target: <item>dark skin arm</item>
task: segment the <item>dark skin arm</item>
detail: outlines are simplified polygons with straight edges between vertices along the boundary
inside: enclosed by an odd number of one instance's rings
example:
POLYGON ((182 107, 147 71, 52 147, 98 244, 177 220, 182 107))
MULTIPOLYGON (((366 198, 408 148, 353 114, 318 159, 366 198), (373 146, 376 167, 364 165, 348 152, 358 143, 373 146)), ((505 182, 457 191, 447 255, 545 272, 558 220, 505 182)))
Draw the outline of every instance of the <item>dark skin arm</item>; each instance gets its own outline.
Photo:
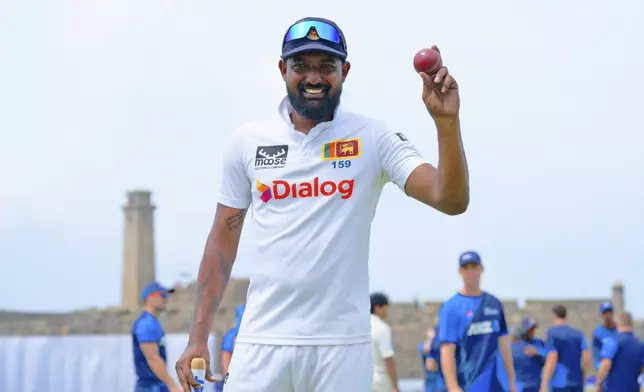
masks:
POLYGON ((405 190, 408 195, 421 202, 443 213, 450 215, 458 215, 465 212, 469 204, 469 176, 465 153, 461 139, 460 120, 456 119, 442 119, 436 122, 438 130, 439 163, 437 168, 429 164, 424 164, 415 169, 409 177, 405 185, 405 190))
MULTIPOLYGON (((458 85, 456 81, 444 65, 436 74, 430 75, 421 71, 419 74, 423 81, 423 87, 422 100, 437 127, 439 156, 438 168, 428 164, 424 164, 415 169, 409 177, 405 186, 406 193, 417 200, 434 208, 439 211, 449 215, 456 215, 464 213, 467 209, 469 204, 469 178, 467 162, 461 136, 460 115, 460 99, 458 85)), ((440 51, 437 47, 433 46, 436 51, 440 51)))
POLYGON ((191 374, 190 363, 193 358, 202 358, 206 360, 207 380, 211 382, 215 381, 210 368, 210 357, 207 345, 208 337, 211 329, 213 318, 219 306, 230 277, 231 272, 236 256, 245 216, 246 210, 231 208, 218 204, 213 225, 207 239, 197 278, 195 316, 193 325, 189 335, 189 343, 185 351, 178 361, 175 368, 181 385, 185 392, 191 392, 191 387, 200 387, 191 374))

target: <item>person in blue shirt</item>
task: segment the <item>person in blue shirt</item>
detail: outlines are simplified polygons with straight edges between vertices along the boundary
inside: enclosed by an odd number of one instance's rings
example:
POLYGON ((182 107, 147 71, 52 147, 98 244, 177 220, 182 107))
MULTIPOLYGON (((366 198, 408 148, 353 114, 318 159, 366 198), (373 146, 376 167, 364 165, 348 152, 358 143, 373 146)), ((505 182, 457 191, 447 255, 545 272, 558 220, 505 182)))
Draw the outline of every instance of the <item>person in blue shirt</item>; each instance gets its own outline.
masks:
POLYGON ((440 363, 443 376, 448 392, 498 392, 505 391, 516 392, 515 376, 506 321, 502 303, 494 296, 481 290, 480 283, 483 268, 481 258, 476 252, 469 251, 462 254, 459 259, 459 272, 463 281, 463 288, 443 305, 439 314, 438 336, 441 346, 440 363))
POLYGON ((535 333, 538 326, 535 320, 527 316, 522 322, 515 332, 514 340, 511 346, 515 371, 517 380, 523 387, 523 392, 539 392, 541 384, 541 374, 547 353, 546 346, 544 341, 535 337, 535 333))
POLYGON ((439 361, 440 359, 440 344, 437 336, 437 325, 427 331, 427 336, 425 341, 419 344, 418 349, 425 374, 425 392, 444 392, 445 388, 440 371, 439 361))
POLYGON ((642 373, 644 365, 644 342, 633 335, 633 319, 630 313, 626 312, 618 315, 617 319, 618 335, 608 337, 604 340, 600 354, 601 362, 597 376, 598 392, 640 392, 640 387, 638 380, 642 373))
POLYGON ((549 392, 552 386, 552 392, 584 392, 585 375, 592 370, 591 356, 585 337, 581 331, 566 324, 567 309, 563 306, 559 305, 553 308, 554 318, 554 326, 549 329, 547 333, 546 346, 548 353, 542 376, 541 392, 549 392))
POLYGON ((132 337, 134 362, 137 379, 135 392, 184 392, 182 388, 171 378, 166 365, 167 361, 164 330, 157 318, 158 313, 165 310, 167 302, 168 294, 174 292, 174 289, 168 289, 156 282, 151 282, 144 287, 141 294, 144 304, 144 310, 134 323, 131 331, 132 337))
POLYGON ((614 337, 617 335, 617 331, 613 315, 613 306, 609 301, 600 305, 600 314, 602 315, 603 321, 592 333, 592 352, 595 368, 598 369, 601 361, 600 354, 602 346, 602 342, 609 337, 614 337))
POLYGON ((235 343, 241 322, 243 314, 245 310, 245 305, 241 305, 236 308, 236 325, 232 328, 223 336, 221 344, 221 373, 224 377, 228 372, 228 370, 232 356, 235 343))

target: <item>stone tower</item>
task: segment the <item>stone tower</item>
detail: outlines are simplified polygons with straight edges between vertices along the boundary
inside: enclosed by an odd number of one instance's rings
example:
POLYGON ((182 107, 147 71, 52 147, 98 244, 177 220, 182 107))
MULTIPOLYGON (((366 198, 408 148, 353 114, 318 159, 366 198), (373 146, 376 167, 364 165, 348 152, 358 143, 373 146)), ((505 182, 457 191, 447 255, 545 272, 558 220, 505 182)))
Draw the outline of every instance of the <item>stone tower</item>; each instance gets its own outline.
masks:
POLYGON ((624 288, 624 286, 618 281, 613 284, 612 291, 612 302, 614 307, 615 313, 620 313, 625 311, 624 288))
POLYGON ((122 307, 134 311, 138 310, 142 304, 140 296, 143 286, 155 279, 154 223, 154 207, 151 203, 151 191, 133 191, 127 193, 127 203, 123 208, 125 221, 124 228, 123 266, 122 283, 122 296, 121 303, 122 307))

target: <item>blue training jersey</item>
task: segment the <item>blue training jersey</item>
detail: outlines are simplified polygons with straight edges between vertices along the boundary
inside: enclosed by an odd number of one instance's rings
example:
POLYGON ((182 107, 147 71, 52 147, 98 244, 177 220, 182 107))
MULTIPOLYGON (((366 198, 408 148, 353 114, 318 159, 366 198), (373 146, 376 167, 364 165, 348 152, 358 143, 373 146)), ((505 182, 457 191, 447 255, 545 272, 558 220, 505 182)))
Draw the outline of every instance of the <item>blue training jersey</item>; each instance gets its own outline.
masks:
POLYGON ((568 325, 559 325, 550 328, 547 333, 547 341, 546 343, 548 352, 556 351, 558 355, 558 361, 554 376, 551 381, 551 386, 555 388, 576 388, 584 385, 582 366, 581 362, 582 358, 582 352, 588 349, 586 339, 581 331, 568 325))
POLYGON ((245 305, 241 305, 236 308, 236 323, 235 327, 231 328, 222 338, 221 346, 222 352, 228 352, 232 353, 234 348, 235 342, 235 338, 237 337, 239 330, 243 314, 245 310, 245 305))
POLYGON ((617 332, 616 328, 608 328, 602 324, 595 329, 592 334, 592 352, 594 364, 596 369, 598 370, 601 359, 600 358, 600 354, 602 347, 602 343, 606 338, 613 337, 617 337, 617 332))
POLYGON ((165 334, 161 325, 154 315, 148 312, 144 311, 136 320, 133 325, 131 333, 132 337, 134 362, 137 379, 137 385, 142 386, 150 386, 164 384, 153 372, 150 368, 142 351, 139 345, 142 343, 156 343, 159 347, 159 353, 164 362, 167 362, 165 342, 165 334))
POLYGON ((441 344, 452 343, 456 345, 456 363, 458 383, 461 389, 471 392, 486 392, 507 390, 502 377, 498 377, 497 359, 498 355, 498 338, 507 335, 507 326, 502 304, 497 298, 484 292, 479 296, 468 296, 458 293, 443 304, 439 316, 438 336, 441 344))
POLYGON ((612 362, 611 368, 606 379, 606 392, 639 392, 640 390, 638 379, 644 366, 644 342, 635 337, 633 333, 628 332, 624 332, 605 339, 602 348, 600 355, 601 359, 610 359, 612 362))
POLYGON ((432 341, 429 352, 428 357, 433 359, 437 362, 438 371, 434 373, 435 375, 434 384, 428 389, 432 391, 439 392, 445 390, 444 380, 442 376, 440 358, 440 341, 438 337, 439 330, 436 326, 436 337, 432 341))
POLYGON ((424 352, 424 343, 420 343, 418 346, 418 351, 421 358, 422 367, 424 371, 425 375, 425 383, 428 384, 429 383, 434 384, 436 380, 440 379, 440 344, 438 338, 434 338, 431 343, 429 349, 427 353, 424 352), (432 359, 437 363, 438 371, 431 371, 427 370, 426 365, 426 360, 430 358, 432 359))
POLYGON ((535 389, 540 388, 542 371, 545 361, 547 353, 545 342, 537 338, 533 338, 529 340, 522 340, 512 343, 511 348, 513 356, 513 360, 517 381, 521 383, 525 389, 535 389), (528 356, 524 351, 531 346, 537 350, 537 355, 533 356, 528 356))
POLYGON ((223 336, 222 340, 221 347, 222 352, 228 352, 232 353, 234 348, 235 338, 238 334, 238 330, 236 328, 232 328, 223 336))

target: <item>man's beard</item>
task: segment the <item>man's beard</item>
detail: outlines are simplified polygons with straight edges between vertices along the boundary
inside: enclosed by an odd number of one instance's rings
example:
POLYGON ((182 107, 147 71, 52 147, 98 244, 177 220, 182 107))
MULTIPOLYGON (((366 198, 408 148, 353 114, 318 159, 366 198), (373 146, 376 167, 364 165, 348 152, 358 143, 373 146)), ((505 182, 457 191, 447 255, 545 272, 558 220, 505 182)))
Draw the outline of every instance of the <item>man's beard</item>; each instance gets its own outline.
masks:
POLYGON ((301 116, 307 119, 318 122, 331 120, 339 103, 342 90, 341 84, 331 96, 329 86, 323 85, 298 85, 297 91, 292 91, 287 87, 288 98, 293 109, 301 116), (324 98, 320 100, 309 100, 304 97, 302 92, 305 88, 323 88, 325 92, 324 98))

